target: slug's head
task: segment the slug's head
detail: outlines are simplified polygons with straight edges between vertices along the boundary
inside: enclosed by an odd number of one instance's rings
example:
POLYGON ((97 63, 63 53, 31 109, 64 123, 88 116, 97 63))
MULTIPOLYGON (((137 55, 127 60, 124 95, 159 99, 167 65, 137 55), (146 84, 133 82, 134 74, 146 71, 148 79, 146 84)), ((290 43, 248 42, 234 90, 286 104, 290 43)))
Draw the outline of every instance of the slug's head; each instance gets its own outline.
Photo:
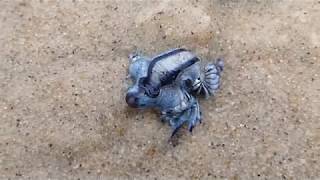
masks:
POLYGON ((131 62, 129 69, 129 73, 131 78, 133 82, 133 86, 128 90, 126 96, 126 100, 127 104, 131 107, 138 108, 142 108, 151 107, 155 106, 156 100, 157 95, 158 96, 159 92, 159 88, 157 88, 149 83, 147 76, 148 76, 148 71, 149 65, 151 60, 148 58, 135 53, 130 55, 129 58, 131 62))
POLYGON ((141 78, 134 86, 129 89, 126 95, 126 101, 129 106, 135 108, 141 108, 154 107, 156 104, 156 102, 159 92, 158 88, 153 88, 152 86, 143 84, 143 82, 145 78, 141 78))

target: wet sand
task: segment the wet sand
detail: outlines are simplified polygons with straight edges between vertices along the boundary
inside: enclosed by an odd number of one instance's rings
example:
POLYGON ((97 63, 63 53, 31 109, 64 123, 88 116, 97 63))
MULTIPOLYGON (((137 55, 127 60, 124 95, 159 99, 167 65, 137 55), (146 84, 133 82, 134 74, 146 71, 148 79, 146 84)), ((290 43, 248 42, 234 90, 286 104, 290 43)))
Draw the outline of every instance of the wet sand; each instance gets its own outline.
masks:
POLYGON ((92 1, 67 0, 58 2, 42 0, 24 1, 0 1, 0 141, 0 179, 232 179, 320 179, 320 22, 320 1, 314 0, 271 1, 245 0, 203 0, 176 0, 150 1, 146 0, 92 1), (225 69, 220 90, 215 97, 200 102, 203 114, 203 123, 195 128, 191 136, 184 127, 172 144, 167 142, 171 131, 169 126, 160 122, 158 113, 152 110, 140 111, 126 107, 124 96, 130 82, 126 79, 129 62, 127 57, 131 52, 139 51, 151 56, 173 47, 186 47, 199 55, 204 62, 209 62, 218 57, 225 58, 225 69))

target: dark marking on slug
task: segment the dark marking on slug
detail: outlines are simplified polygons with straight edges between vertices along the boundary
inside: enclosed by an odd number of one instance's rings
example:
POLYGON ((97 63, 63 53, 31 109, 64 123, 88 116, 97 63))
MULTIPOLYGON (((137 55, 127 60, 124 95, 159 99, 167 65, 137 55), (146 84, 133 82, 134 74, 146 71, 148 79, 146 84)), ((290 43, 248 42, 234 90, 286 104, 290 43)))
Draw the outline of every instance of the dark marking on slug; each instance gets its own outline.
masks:
POLYGON ((182 65, 175 69, 171 71, 166 73, 160 80, 161 86, 162 86, 172 83, 181 72, 182 71, 187 68, 199 61, 200 61, 199 58, 195 57, 193 58, 182 64, 182 65))
POLYGON ((184 51, 188 51, 186 49, 182 48, 177 48, 179 49, 175 49, 166 53, 159 55, 152 59, 152 61, 151 61, 149 66, 148 69, 147 77, 149 77, 148 80, 149 82, 150 80, 150 76, 154 67, 156 63, 168 57, 184 51))
POLYGON ((143 79, 140 85, 145 88, 145 90, 147 93, 147 95, 153 98, 154 98, 159 94, 160 90, 161 87, 172 83, 183 70, 191 66, 197 62, 201 60, 200 59, 196 57, 194 57, 181 65, 175 69, 169 72, 166 72, 162 78, 161 76, 160 83, 161 84, 152 84, 152 82, 147 79, 143 79))

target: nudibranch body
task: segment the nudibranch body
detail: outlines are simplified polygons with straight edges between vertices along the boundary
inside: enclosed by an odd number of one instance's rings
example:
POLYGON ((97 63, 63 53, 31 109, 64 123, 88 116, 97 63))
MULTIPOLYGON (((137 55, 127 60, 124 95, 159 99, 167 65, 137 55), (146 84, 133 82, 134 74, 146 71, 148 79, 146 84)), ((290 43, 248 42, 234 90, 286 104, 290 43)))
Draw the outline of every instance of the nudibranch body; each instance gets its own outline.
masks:
POLYGON ((177 131, 184 123, 188 122, 188 128, 190 132, 197 123, 201 121, 201 113, 197 97, 200 96, 207 98, 215 93, 220 87, 221 72, 223 71, 224 64, 221 59, 216 60, 215 63, 211 63, 201 68, 200 58, 190 51, 182 48, 170 50, 151 58, 146 57, 139 54, 134 54, 129 57, 131 63, 129 69, 129 75, 134 83, 132 87, 130 87, 126 95, 126 101, 129 106, 136 108, 158 108, 161 112, 161 116, 162 120, 167 121, 173 129, 172 135, 174 135, 177 131))

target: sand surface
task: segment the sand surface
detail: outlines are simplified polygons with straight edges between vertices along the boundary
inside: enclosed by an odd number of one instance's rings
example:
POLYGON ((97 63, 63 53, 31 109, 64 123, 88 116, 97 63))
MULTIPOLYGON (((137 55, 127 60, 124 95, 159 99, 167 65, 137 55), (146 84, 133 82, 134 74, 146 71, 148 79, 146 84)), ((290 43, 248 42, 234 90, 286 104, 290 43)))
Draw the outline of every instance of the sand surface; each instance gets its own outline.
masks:
POLYGON ((99 0, 63 0, 59 1, 35 0, 0 0, 0 179, 190 179, 228 179, 232 180, 267 179, 320 179, 320 0, 314 0, 157 0, 99 0), (195 128, 192 135, 183 129, 173 143, 167 143, 171 130, 169 126, 160 122, 158 113, 152 110, 142 111, 128 108, 124 100, 125 92, 131 82, 126 79, 129 62, 127 57, 131 52, 139 51, 151 56, 173 47, 184 47, 190 49, 200 56, 205 63, 219 57, 225 58, 225 69, 222 79, 222 87, 215 97, 200 102, 203 114, 203 123, 195 128))

